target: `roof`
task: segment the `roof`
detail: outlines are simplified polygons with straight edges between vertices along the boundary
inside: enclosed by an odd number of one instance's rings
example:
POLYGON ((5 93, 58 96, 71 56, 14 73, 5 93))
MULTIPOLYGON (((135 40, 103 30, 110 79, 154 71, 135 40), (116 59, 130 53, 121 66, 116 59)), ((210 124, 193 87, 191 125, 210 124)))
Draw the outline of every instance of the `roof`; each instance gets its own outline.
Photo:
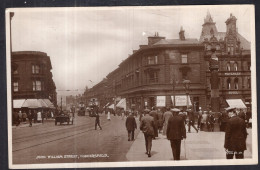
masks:
MULTIPOLYGON (((240 45, 244 50, 250 50, 251 48, 251 43, 243 37, 243 36, 238 33, 237 32, 237 37, 240 41, 241 42, 240 45)), ((217 38, 218 42, 220 39, 224 40, 226 36, 226 32, 218 32, 213 35, 217 38)), ((209 41, 212 36, 209 34, 206 35, 204 35, 200 37, 200 42, 203 42, 206 37, 209 41)))
POLYGON ((154 46, 158 45, 162 45, 177 44, 181 44, 179 45, 188 44, 199 44, 200 42, 196 39, 187 39, 183 40, 177 39, 163 39, 158 42, 154 44, 154 46))

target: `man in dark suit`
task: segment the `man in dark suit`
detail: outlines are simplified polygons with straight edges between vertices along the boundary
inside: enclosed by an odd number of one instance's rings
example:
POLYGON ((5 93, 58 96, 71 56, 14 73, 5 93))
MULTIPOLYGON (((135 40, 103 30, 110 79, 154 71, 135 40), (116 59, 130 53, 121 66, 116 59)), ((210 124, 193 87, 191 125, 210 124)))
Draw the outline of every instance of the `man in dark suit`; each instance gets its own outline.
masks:
POLYGON ((233 159, 235 153, 235 158, 238 159, 243 159, 244 157, 244 150, 246 150, 246 143, 247 133, 245 121, 237 116, 235 109, 232 109, 228 111, 231 118, 228 121, 226 127, 225 140, 224 147, 226 150, 226 158, 229 159, 233 159))
POLYGON ((167 133, 167 139, 170 140, 171 144, 172 151, 174 160, 180 160, 181 144, 181 140, 184 138, 186 138, 186 131, 183 119, 182 117, 178 115, 179 111, 178 109, 172 109, 173 115, 171 118, 169 118, 167 129, 166 135, 167 133))
POLYGON ((189 121, 188 124, 188 131, 190 134, 190 127, 192 126, 197 132, 198 134, 198 129, 194 126, 195 120, 194 114, 192 110, 190 109, 187 110, 188 114, 189 121))
POLYGON ((149 115, 149 110, 147 109, 145 109, 145 116, 142 117, 140 125, 140 130, 142 130, 144 134, 145 139, 146 153, 149 156, 147 157, 151 157, 152 140, 152 139, 154 135, 155 124, 154 123, 154 119, 153 117, 149 115))
POLYGON ((128 132, 128 141, 133 140, 134 140, 134 132, 137 127, 135 117, 134 119, 133 113, 129 113, 131 114, 127 117, 126 122, 126 128, 128 132))
POLYGON ((98 112, 96 112, 95 118, 96 116, 95 123, 95 130, 97 130, 97 124, 99 127, 101 131, 102 129, 102 127, 100 125, 100 117, 98 112))
POLYGON ((157 112, 155 108, 156 107, 153 107, 151 112, 150 113, 150 117, 151 115, 154 119, 154 124, 155 128, 154 131, 154 135, 153 139, 155 139, 155 137, 158 137, 158 129, 159 117, 157 112))

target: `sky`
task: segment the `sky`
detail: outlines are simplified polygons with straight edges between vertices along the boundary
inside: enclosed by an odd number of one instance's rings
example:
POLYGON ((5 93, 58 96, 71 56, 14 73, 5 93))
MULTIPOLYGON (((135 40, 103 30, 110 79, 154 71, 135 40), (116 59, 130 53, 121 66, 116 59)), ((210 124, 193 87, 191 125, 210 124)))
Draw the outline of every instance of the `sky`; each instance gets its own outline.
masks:
POLYGON ((86 86, 90 88, 99 82, 111 72, 118 67, 119 64, 131 54, 133 50, 137 50, 141 44, 147 44, 147 37, 152 36, 157 32, 168 39, 178 38, 178 34, 181 26, 183 26, 186 38, 195 38, 199 39, 203 23, 208 10, 217 26, 218 31, 225 32, 226 28, 225 22, 231 12, 237 19, 237 27, 240 34, 250 41, 250 22, 252 22, 249 6, 228 6, 201 6, 175 7, 171 6, 165 7, 135 7, 79 8, 40 8, 15 10, 15 14, 12 20, 12 47, 13 51, 39 51, 47 53, 51 60, 53 77, 57 90, 58 95, 67 95, 79 93, 83 93, 86 86), (69 89, 69 92, 64 91, 69 89))

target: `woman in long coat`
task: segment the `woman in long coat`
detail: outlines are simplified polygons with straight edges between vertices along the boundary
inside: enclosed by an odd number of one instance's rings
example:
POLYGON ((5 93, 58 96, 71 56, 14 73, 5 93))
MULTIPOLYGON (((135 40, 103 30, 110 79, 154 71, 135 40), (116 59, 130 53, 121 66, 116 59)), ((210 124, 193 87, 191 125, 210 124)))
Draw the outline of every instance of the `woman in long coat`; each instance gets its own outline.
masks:
POLYGON ((165 137, 167 128, 168 124, 168 121, 171 116, 172 118, 172 111, 171 113, 170 108, 167 108, 167 111, 164 113, 163 118, 163 125, 164 123, 163 130, 163 134, 165 137))

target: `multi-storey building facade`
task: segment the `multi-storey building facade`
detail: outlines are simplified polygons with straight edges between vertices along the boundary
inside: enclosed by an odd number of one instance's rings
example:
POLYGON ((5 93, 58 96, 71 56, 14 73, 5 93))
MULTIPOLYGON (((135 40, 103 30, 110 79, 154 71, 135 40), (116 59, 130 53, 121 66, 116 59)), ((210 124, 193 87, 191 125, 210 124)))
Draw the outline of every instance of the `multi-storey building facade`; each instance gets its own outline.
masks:
POLYGON ((57 98, 56 87, 54 82, 52 78, 52 73, 51 71, 52 67, 51 63, 50 58, 46 53, 33 51, 23 51, 19 52, 12 52, 11 60, 12 66, 12 89, 13 99, 49 99, 56 107, 57 103, 57 98))
MULTIPOLYGON (((165 96, 166 100, 166 106, 176 105, 176 101, 172 100, 170 96, 178 96, 185 95, 187 92, 184 87, 184 80, 190 80, 190 87, 188 91, 194 110, 198 110, 199 107, 206 108, 210 108, 211 98, 211 83, 219 83, 220 108, 227 107, 226 99, 242 99, 250 108, 251 100, 251 73, 250 68, 251 64, 250 43, 243 37, 239 34, 236 28, 236 18, 231 14, 226 23, 227 32, 218 32, 216 25, 209 13, 208 13, 202 26, 202 32, 199 40, 193 39, 186 39, 182 28, 179 33, 179 39, 167 39, 156 34, 152 37, 148 37, 148 45, 140 45, 139 49, 134 51, 131 55, 120 64, 119 67, 107 75, 106 83, 102 83, 104 87, 107 98, 114 99, 119 96, 126 99, 128 108, 142 109, 146 106, 149 107, 156 106, 156 100, 157 96, 165 96), (211 73, 209 69, 210 61, 212 54, 212 49, 216 49, 215 56, 217 56, 219 68, 218 73, 219 80, 216 82, 211 82, 211 73)), ((96 93, 102 93, 99 83, 98 88, 94 86, 86 96, 88 97, 96 93)))
POLYGON ((210 95, 211 83, 219 83, 220 103, 221 107, 227 107, 226 99, 240 99, 250 107, 251 101, 251 56, 250 43, 242 36, 238 32, 236 25, 237 18, 231 14, 229 18, 226 21, 226 32, 218 32, 215 23, 212 18, 209 12, 206 17, 202 26, 202 30, 200 38, 200 42, 204 44, 205 48, 205 59, 206 63, 207 91, 208 106, 210 103, 210 95), (217 82, 211 82, 211 78, 209 68, 209 60, 212 53, 211 48, 215 48, 219 63, 219 73, 218 71, 219 81, 217 82))
MULTIPOLYGON (((127 104, 127 108, 131 108, 140 109, 146 106, 149 107, 156 106, 156 100, 157 96, 165 96, 165 106, 169 106, 174 105, 175 101, 171 99, 171 96, 185 95, 186 91, 183 85, 183 80, 190 80, 190 88, 189 92, 191 100, 195 102, 197 105, 206 106, 205 90, 206 88, 204 53, 204 46, 195 39, 186 39, 183 30, 180 30, 180 39, 165 39, 165 37, 160 37, 157 32, 156 35, 152 37, 148 37, 148 45, 141 45, 139 50, 136 51, 119 65, 119 67, 107 76, 107 80, 106 87, 109 88, 110 95, 107 96, 126 98, 127 104)), ((98 90, 91 89, 89 96, 93 95, 93 91, 98 92, 98 90)))

